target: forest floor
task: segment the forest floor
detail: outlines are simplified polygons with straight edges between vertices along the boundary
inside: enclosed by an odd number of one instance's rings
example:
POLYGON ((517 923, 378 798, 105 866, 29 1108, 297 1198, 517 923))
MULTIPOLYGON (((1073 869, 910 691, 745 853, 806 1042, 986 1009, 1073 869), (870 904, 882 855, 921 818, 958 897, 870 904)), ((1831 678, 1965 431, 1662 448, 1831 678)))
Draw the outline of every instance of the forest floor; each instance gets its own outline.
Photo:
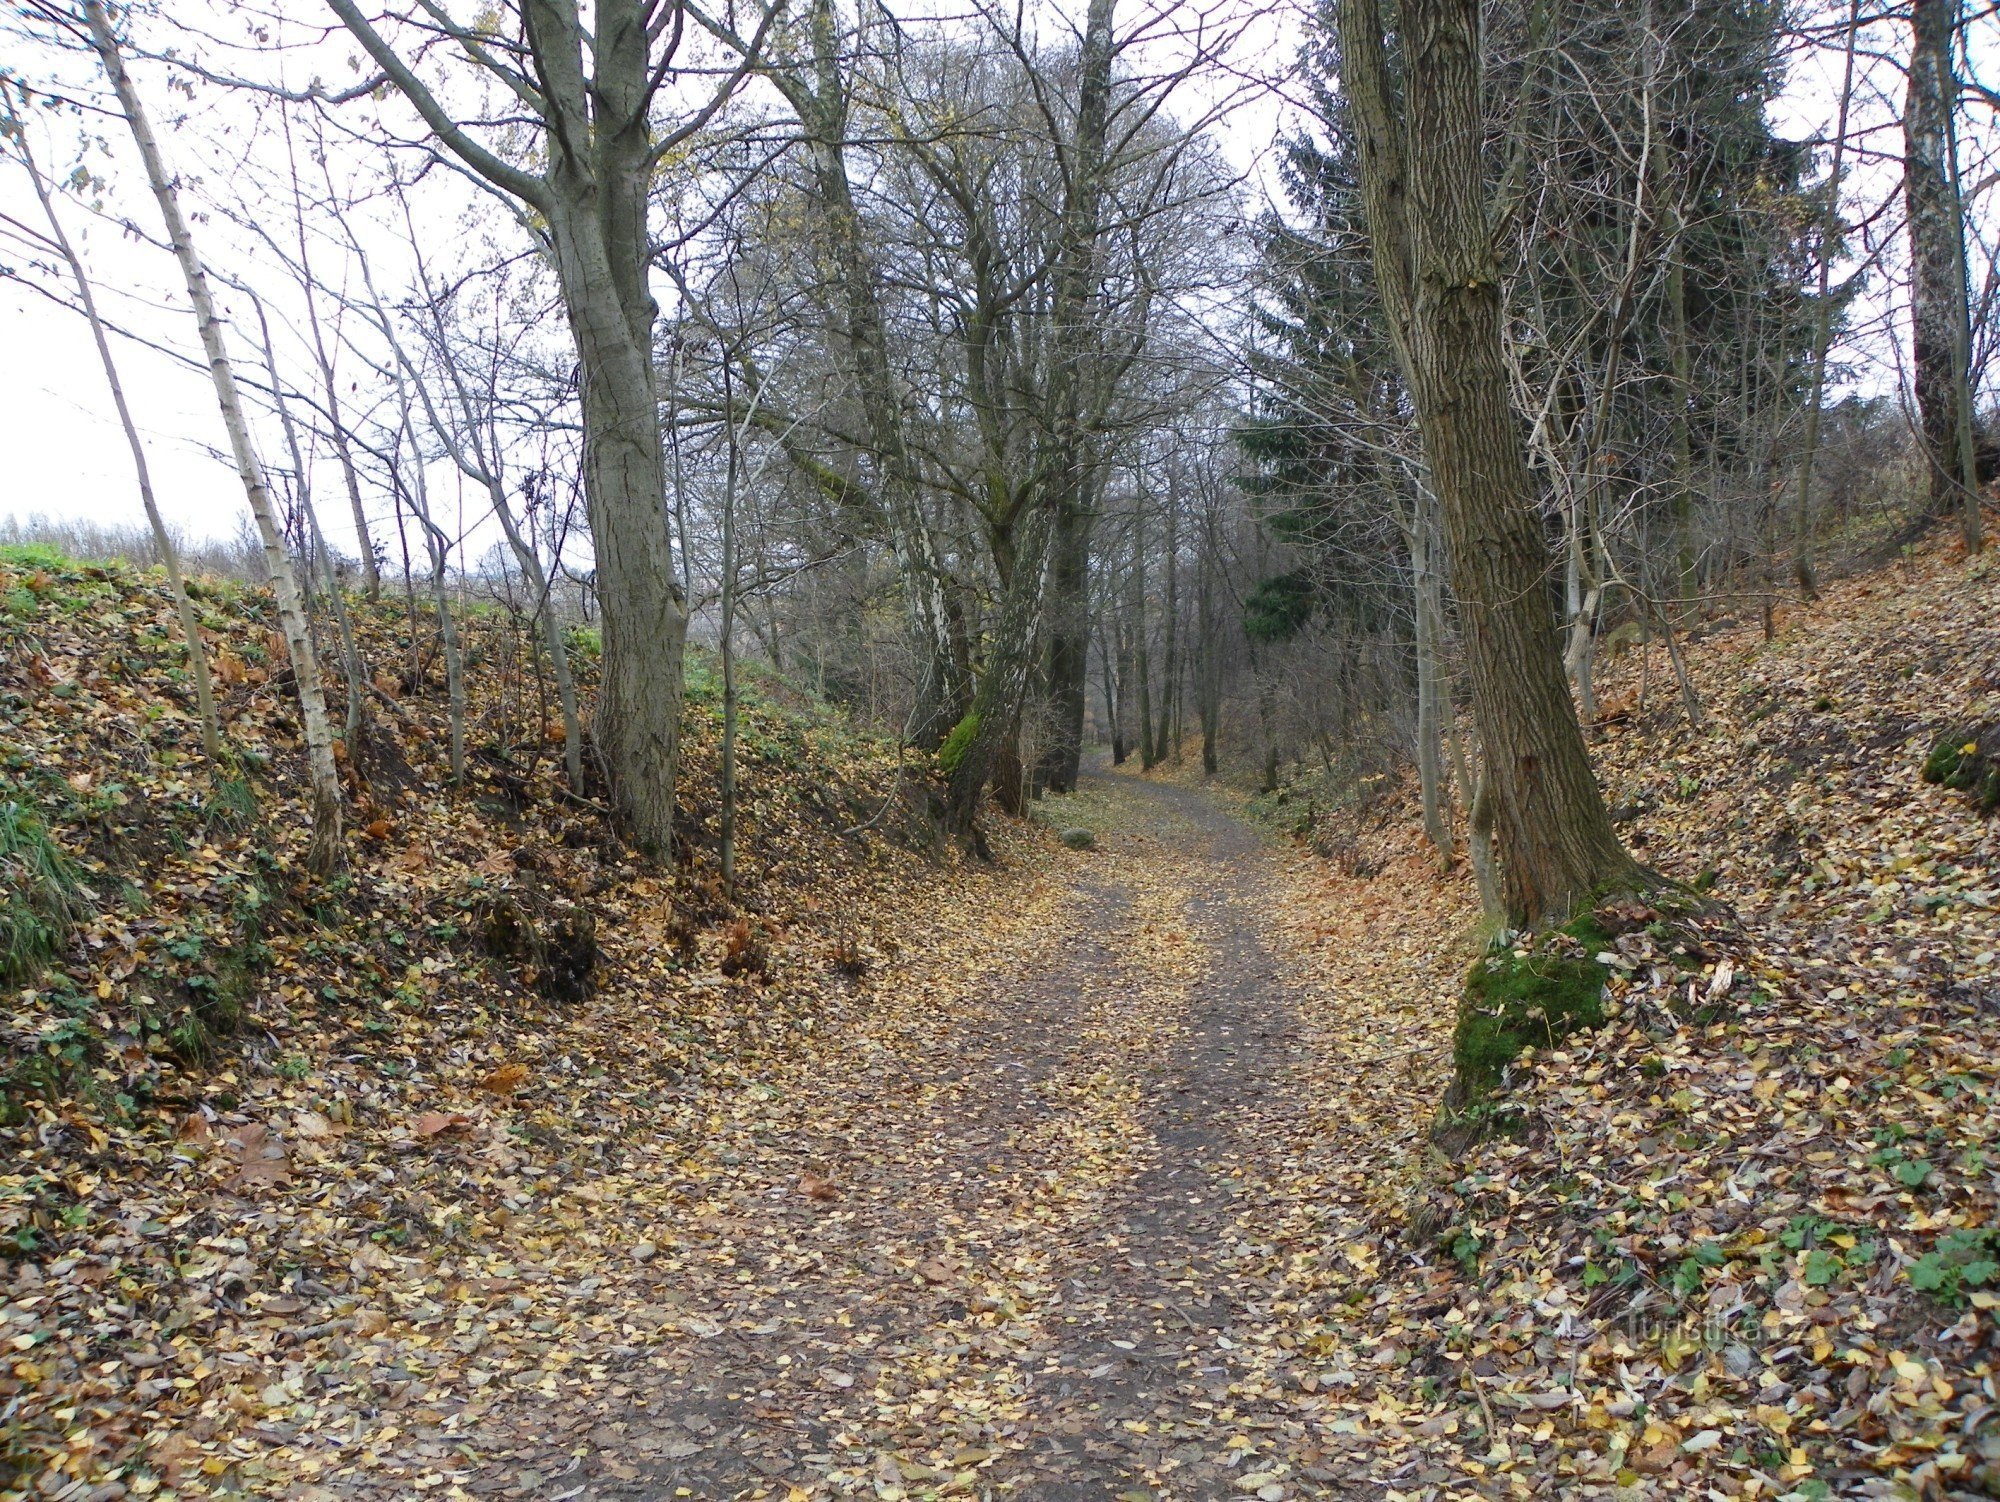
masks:
POLYGON ((224 673, 227 728, 256 769, 254 821, 194 776, 163 591, 149 576, 29 560, 0 575, 0 731, 11 788, 89 878, 54 969, 12 993, 0 1106, 0 1499, 166 1497, 641 1499, 1302 1499, 1983 1497, 2000 1493, 2000 828, 1967 793, 1920 777, 1934 747, 2000 747, 2000 570, 1932 546, 1777 620, 1706 621, 1684 644, 1702 722, 1690 725, 1659 650, 1608 665, 1594 756, 1624 838, 1653 866, 1717 899, 1696 918, 1604 909, 1605 1025, 1516 1059, 1501 1081, 1497 1132, 1471 1143, 1434 1138, 1464 981, 1484 937, 1462 867, 1440 873, 1401 789, 1312 815, 1338 859, 1254 825, 1238 793, 1102 771, 1038 817, 1097 836, 1089 851, 996 820, 994 865, 932 860, 905 821, 901 759, 808 706, 755 707, 746 889, 722 901, 710 849, 713 696, 690 703, 689 856, 672 878, 634 866, 519 748, 536 734, 530 677, 482 679, 473 789, 449 789, 437 768, 442 682, 393 607, 364 618, 392 700, 349 869, 332 892, 299 880, 295 736, 281 684, 258 665, 261 596, 218 590, 203 601, 238 646, 224 673), (492 915, 508 900, 534 915, 588 903, 604 950, 589 994, 553 996, 538 963, 491 952, 492 915))

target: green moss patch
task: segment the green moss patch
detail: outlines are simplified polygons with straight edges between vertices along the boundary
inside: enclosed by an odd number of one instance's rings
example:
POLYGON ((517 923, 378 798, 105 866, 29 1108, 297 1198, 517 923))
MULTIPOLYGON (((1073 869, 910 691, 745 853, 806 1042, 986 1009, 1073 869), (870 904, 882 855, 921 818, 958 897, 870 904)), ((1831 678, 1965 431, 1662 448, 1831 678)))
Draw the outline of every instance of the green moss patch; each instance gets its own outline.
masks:
POLYGON ((1989 815, 2000 809, 2000 722, 1983 726, 1958 726, 1946 731, 1934 744, 1923 765, 1921 775, 1925 781, 1968 793, 1981 813, 1989 815))
POLYGON ((968 712, 953 728, 936 754, 937 763, 941 772, 948 778, 956 776, 958 770, 979 732, 980 718, 976 712, 968 712))
POLYGON ((1446 1111, 1455 1118, 1478 1112, 1503 1081, 1505 1070, 1526 1049, 1554 1047, 1576 1031, 1598 1027, 1604 1022, 1603 993, 1609 970, 1594 957, 1611 945, 1611 938, 1593 913, 1511 948, 1499 948, 1475 961, 1468 973, 1454 1035, 1455 1076, 1446 1111))

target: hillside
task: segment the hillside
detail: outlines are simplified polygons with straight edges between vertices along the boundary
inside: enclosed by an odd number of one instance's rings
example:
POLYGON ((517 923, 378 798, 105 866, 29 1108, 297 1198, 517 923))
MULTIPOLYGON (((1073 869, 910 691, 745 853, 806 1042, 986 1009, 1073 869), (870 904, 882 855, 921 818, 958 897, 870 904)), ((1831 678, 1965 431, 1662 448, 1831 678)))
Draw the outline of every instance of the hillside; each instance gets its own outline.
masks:
POLYGON ((362 766, 346 765, 351 860, 330 883, 308 883, 297 724, 265 593, 216 580, 196 584, 234 766, 210 779, 163 578, 19 547, 0 553, 0 850, 8 876, 0 929, 8 989, 0 1061, 0 1281, 13 1365, 0 1371, 0 1495, 39 1477, 131 1478, 136 1495, 181 1483, 259 1489, 256 1455, 288 1432, 302 1388, 400 1300, 422 1298, 441 1259, 548 1235, 620 1240, 587 1224, 586 1202, 702 1137, 710 1108, 756 1076, 766 1055, 870 1006, 875 971, 933 922, 940 879, 925 826, 906 809, 893 750, 767 680, 743 713, 740 906, 724 901, 713 850, 720 691, 699 661, 691 667, 684 863, 672 878, 644 870, 609 833, 594 801, 569 797, 518 623, 495 609, 462 612, 471 697, 467 786, 449 786, 445 688, 431 616, 351 601, 373 683, 362 766))
MULTIPOLYGON (((1704 622, 1687 651, 1705 722, 1693 729, 1659 657, 1612 667, 1596 754, 1625 836, 1651 864, 1709 899, 1601 908, 1588 943, 1551 939, 1528 958, 1588 967, 1600 1022, 1494 1070, 1473 1113, 1440 1119, 1479 919, 1462 869, 1440 876, 1401 793, 1374 802, 1340 863, 1248 832, 1227 795, 1100 773, 1044 817, 1092 833, 1086 850, 1003 824, 997 866, 942 865, 900 802, 894 752, 769 682, 752 705, 743 909, 722 901, 698 798, 683 872, 651 875, 623 856, 589 802, 566 797, 504 613, 465 617, 478 659, 472 788, 444 784, 442 681, 400 607, 356 607, 380 691, 350 869, 321 888, 304 882, 291 712, 265 661, 261 596, 204 585, 242 777, 217 796, 198 765, 157 578, 12 553, 3 567, 11 964, 36 966, 31 923, 66 922, 48 970, 11 993, 5 1151, 6 1496, 739 1497, 1771 1497, 1992 1495, 2000 1476, 1986 1420, 2000 1274, 1994 1046, 2000 943, 1995 821, 1981 805, 2000 661, 2000 577, 1933 547, 1777 619, 1704 622), (602 952, 587 984, 555 963, 587 915, 602 952)), ((689 787, 713 786, 715 707, 696 669, 689 787)))
POLYGON ((1380 1064, 1368 1090, 1331 1093, 1280 1214, 1260 1222, 1312 1344, 1322 1330, 1342 1408, 1340 1453, 1417 1494, 1664 1496, 1994 1495, 2000 1488, 2000 1445, 1988 1427, 2000 1286, 1995 1041, 2000 1021, 2000 832, 1975 776, 1949 776, 1956 754, 1977 743, 1989 759, 2000 705, 2000 572, 1936 547, 1832 587, 1819 606, 1781 608, 1773 641, 1751 620, 1705 623, 1687 653, 1706 724, 1690 730, 1660 652, 1646 684, 1629 660, 1614 675, 1596 756, 1626 837, 1647 862, 1720 904, 1685 924, 1633 912, 1609 946, 1604 1026, 1514 1066, 1494 1103, 1512 1127, 1451 1157, 1433 1141, 1431 1112, 1451 1081, 1452 1028, 1475 943, 1478 905, 1461 879, 1438 880, 1405 801, 1375 811, 1359 852, 1371 880, 1301 865, 1288 909, 1294 958, 1329 996, 1369 999, 1358 1011, 1336 1004, 1309 1025, 1330 1082, 1358 1056, 1380 1064))

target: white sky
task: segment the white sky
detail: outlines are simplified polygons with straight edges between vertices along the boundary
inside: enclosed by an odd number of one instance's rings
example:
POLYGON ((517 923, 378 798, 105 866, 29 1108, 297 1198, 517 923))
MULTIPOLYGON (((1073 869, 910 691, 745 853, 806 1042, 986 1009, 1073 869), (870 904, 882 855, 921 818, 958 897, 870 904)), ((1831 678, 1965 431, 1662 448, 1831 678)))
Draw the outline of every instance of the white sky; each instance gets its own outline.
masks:
MULTIPOLYGON (((0 360, 0 518, 44 514, 118 525, 144 524, 128 454, 86 326, 80 318, 15 283, 0 278, 0 323, 11 358, 0 360)), ((70 202, 58 206, 95 280, 107 316, 186 352, 197 348, 175 264, 164 249, 120 232, 118 222, 130 222, 157 236, 158 216, 121 117, 91 121, 87 147, 77 118, 66 112, 40 121, 33 140, 45 175, 64 176, 81 158, 105 183, 101 219, 70 202)), ((206 375, 133 341, 113 340, 128 398, 146 439, 155 490, 168 521, 191 535, 224 538, 235 535, 245 508, 206 375)), ((295 302, 282 268, 263 266, 254 240, 216 216, 199 216, 201 200, 243 177, 237 153, 283 172, 284 150, 267 124, 266 139, 249 139, 259 112, 221 88, 197 81, 192 101, 168 88, 168 67, 134 57, 132 71, 163 142, 170 169, 187 178, 196 237, 209 266, 255 282, 276 314, 295 302)), ((173 0, 171 13, 198 33, 227 41, 260 24, 295 47, 282 66, 294 88, 318 70, 337 87, 358 50, 341 32, 330 45, 312 40, 333 18, 311 0, 276 0, 276 9, 294 23, 289 34, 270 12, 244 13, 222 0, 173 0)), ((9 62, 34 85, 107 101, 90 60, 14 44, 9 62)), ((1267 94, 1239 109, 1219 135, 1232 161, 1253 172, 1275 132, 1282 105, 1267 94)), ((231 49, 196 45, 156 18, 139 18, 139 49, 180 48, 214 70, 271 76, 268 60, 229 56, 231 49)), ((1248 54, 1262 67, 1296 52, 1295 17, 1281 6, 1259 14, 1248 54)), ((315 467, 316 508, 331 542, 347 552, 355 539, 331 462, 315 467)), ((0 211, 41 229, 43 221, 19 164, 0 156, 0 211)), ((218 285, 218 298, 239 333, 231 348, 240 358, 254 355, 255 324, 244 298, 218 285)), ((267 462, 283 456, 277 424, 252 410, 267 462)), ((447 259, 453 208, 431 208, 446 247, 432 253, 447 259)), ((459 483, 447 465, 431 471, 448 498, 459 483)), ((1242 79, 1216 79, 1211 98, 1236 92, 1242 79)), ((475 533, 472 553, 489 542, 475 533)), ((304 383, 303 366, 288 377, 304 383)))

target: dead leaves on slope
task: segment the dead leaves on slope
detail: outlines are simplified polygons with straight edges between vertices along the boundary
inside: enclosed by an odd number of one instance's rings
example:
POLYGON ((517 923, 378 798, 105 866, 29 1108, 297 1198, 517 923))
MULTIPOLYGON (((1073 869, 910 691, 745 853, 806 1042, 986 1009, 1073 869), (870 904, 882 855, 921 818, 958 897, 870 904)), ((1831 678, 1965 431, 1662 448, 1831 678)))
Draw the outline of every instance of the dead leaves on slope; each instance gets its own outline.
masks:
MULTIPOLYGON (((1995 576, 1926 557, 1884 591, 1849 584, 1769 647, 1750 628, 1711 634, 1688 654, 1713 719, 1706 735, 1689 734, 1660 690, 1640 716, 1635 683, 1613 679, 1635 713, 1599 746, 1599 769, 1646 859, 1689 881, 1707 872, 1741 924, 1699 956, 1635 948, 1613 968, 1613 1023, 1517 1067, 1509 1104, 1527 1126, 1448 1165, 1418 1132, 1427 1091, 1398 1119, 1374 1100, 1397 1077, 1370 1072, 1368 1090, 1333 1096, 1327 1137, 1301 1168, 1317 1191, 1266 1227, 1302 1250, 1291 1271, 1309 1342, 1325 1341, 1320 1389, 1343 1394, 1326 1429, 1346 1433, 1392 1496, 1812 1497, 1979 1491, 2000 1455, 1986 1435, 1996 1371, 2000 1124, 1994 1017, 2000 928, 1995 836, 1970 808, 1917 779, 1935 724, 1960 714, 2000 651, 1995 576)), ((1395 954, 1413 902, 1401 877, 1366 885, 1307 876, 1327 889, 1294 924, 1301 958, 1345 1004, 1318 1037, 1330 1093, 1367 1063, 1390 1067, 1405 1028, 1438 1060, 1467 946, 1433 930, 1413 953, 1395 954)), ((1455 904, 1469 939, 1470 901, 1455 904)))

